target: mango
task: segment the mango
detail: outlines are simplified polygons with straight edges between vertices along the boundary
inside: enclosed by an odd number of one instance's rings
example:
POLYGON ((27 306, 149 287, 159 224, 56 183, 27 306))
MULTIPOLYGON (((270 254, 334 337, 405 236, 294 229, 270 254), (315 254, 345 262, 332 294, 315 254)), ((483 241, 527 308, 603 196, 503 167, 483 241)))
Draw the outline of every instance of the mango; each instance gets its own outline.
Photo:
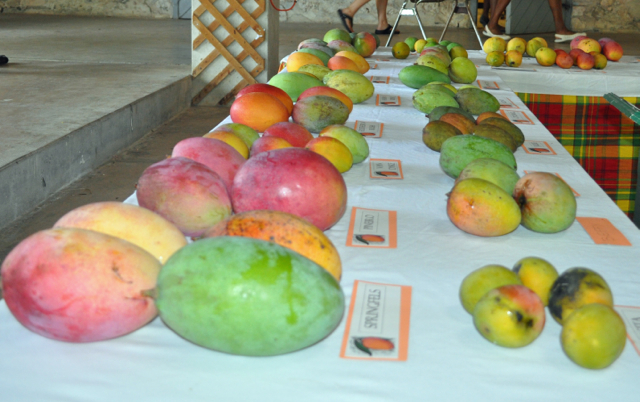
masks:
POLYGON ((52 339, 70 342, 91 342, 114 338, 133 332, 151 321, 158 314, 153 300, 144 296, 143 292, 154 287, 162 265, 156 257, 132 243, 103 233, 78 228, 55 228, 38 232, 21 241, 7 256, 0 269, 4 298, 10 311, 20 323, 33 332, 52 339))
POLYGON ((309 38, 300 42, 298 46, 297 50, 300 50, 306 44, 315 44, 325 46, 328 44, 324 40, 316 38, 309 38))
POLYGON ((520 225, 521 215, 519 207, 512 196, 496 185, 486 180, 475 178, 469 178, 456 183, 449 195, 447 203, 447 215, 453 224, 464 232, 479 236, 488 237, 501 236, 512 232, 520 225))
POLYGON ((439 121, 446 122, 456 127, 463 134, 469 134, 473 133, 476 127, 475 121, 461 114, 455 113, 447 113, 440 117, 439 121))
POLYGON ((440 106, 433 109, 428 115, 430 121, 439 120, 444 114, 451 113, 456 113, 461 114, 470 119, 474 118, 472 114, 464 110, 459 107, 444 106, 440 106))
POLYGON ((357 52, 356 48, 349 42, 342 40, 333 40, 327 44, 327 48, 328 47, 334 51, 334 54, 343 51, 348 51, 357 52))
POLYGON ((329 48, 325 42, 320 43, 316 42, 304 42, 303 40, 299 46, 298 51, 305 48, 310 49, 314 49, 319 50, 325 53, 327 56, 332 57, 335 53, 333 49, 329 48))
POLYGON ((452 81, 458 83, 469 84, 475 81, 477 77, 477 69, 474 63, 470 59, 463 57, 454 58, 449 66, 449 76, 452 81))
POLYGON ((54 228, 62 227, 92 230, 119 238, 135 244, 155 256, 163 264, 176 251, 187 244, 186 238, 176 226, 161 216, 147 209, 132 204, 110 201, 86 204, 74 209, 65 214, 54 224, 54 228))
POLYGON ((351 169, 353 162, 353 155, 347 146, 339 140, 337 139, 326 136, 320 136, 313 139, 306 144, 305 148, 317 153, 323 156, 333 164, 341 174, 351 169))
POLYGON ((325 75, 331 72, 332 70, 325 66, 321 66, 313 64, 309 64, 303 66, 298 69, 298 72, 303 73, 307 73, 311 74, 317 78, 318 80, 322 81, 325 75))
MULTIPOLYGON (((223 131, 230 132, 236 135, 242 139, 249 148, 250 148, 254 141, 258 139, 260 136, 258 132, 250 127, 243 124, 237 123, 227 123, 215 127, 213 131, 223 131)), ((293 104, 291 104, 291 112, 293 107, 293 104)))
POLYGON ((181 249, 164 266, 158 280, 156 302, 162 320, 174 331, 189 341, 206 348, 232 354, 255 356, 277 355, 296 351, 312 345, 329 335, 339 324, 344 312, 344 295, 336 279, 319 265, 295 252, 274 243, 251 238, 223 236, 199 240, 181 249))
POLYGON ((197 237, 203 234, 205 230, 232 214, 231 200, 225 185, 219 175, 205 165, 183 157, 173 157, 153 164, 144 171, 138 181, 136 194, 139 205, 157 213, 174 224, 187 236, 197 237))
POLYGON ((283 90, 291 97, 292 101, 297 101, 299 95, 307 89, 316 86, 324 86, 324 84, 319 80, 306 74, 298 72, 287 72, 274 75, 269 81, 268 83, 283 90))
POLYGON ((552 316, 561 326, 573 312, 582 306, 593 303, 598 303, 613 307, 614 304, 612 292, 608 284, 600 274, 588 268, 581 267, 577 267, 566 270, 558 277, 553 284, 550 291, 548 304, 549 310, 552 316))
POLYGON ((343 124, 347 121, 349 114, 349 109, 344 103, 334 97, 323 95, 317 95, 304 98, 295 103, 292 118, 294 122, 300 124, 310 132, 317 133, 326 127, 335 124, 343 124))
POLYGON ((327 43, 327 44, 334 40, 341 40, 350 43, 351 41, 350 33, 343 29, 335 28, 326 32, 323 38, 323 41, 327 43))
POLYGON ((500 108, 500 104, 496 97, 488 92, 475 87, 467 87, 463 88, 460 88, 456 94, 455 97, 461 108, 474 115, 478 115, 484 112, 490 111, 491 112, 497 112, 500 108))
POLYGON ((330 125, 322 130, 319 134, 320 137, 326 136, 327 137, 331 137, 336 139, 343 143, 349 150, 351 152, 354 165, 363 161, 369 156, 369 146, 364 136, 357 131, 343 125, 330 125))
POLYGON ((340 257, 336 248, 327 236, 317 227, 305 220, 289 213, 272 210, 254 210, 236 214, 220 222, 207 230, 203 237, 233 236, 248 237, 272 242, 297 252, 315 262, 334 276, 336 280, 340 280, 342 269, 340 257))
POLYGON ((437 152, 440 152, 442 143, 451 137, 463 134, 455 127, 448 123, 440 121, 430 121, 423 129, 422 136, 422 140, 427 147, 437 152))
POLYGON ((297 51, 289 55, 287 59, 286 66, 288 72, 296 72, 301 66, 309 64, 326 65, 320 58, 312 54, 304 52, 297 51))
POLYGON ((373 96, 374 92, 374 85, 369 79, 359 72, 348 70, 337 70, 329 73, 324 77, 323 81, 326 86, 336 89, 342 92, 350 98, 354 104, 362 103, 373 96))
POLYGON ((474 135, 481 137, 488 138, 501 143, 508 147, 514 153, 517 149, 517 144, 511 135, 510 136, 507 132, 496 126, 486 124, 484 125, 477 125, 473 131, 474 135))
POLYGON ((447 83, 451 83, 451 81, 447 75, 431 67, 419 65, 410 65, 401 69, 398 75, 399 80, 405 85, 411 88, 418 89, 433 81, 438 81, 447 83))
POLYGON ((445 106, 458 107, 458 104, 453 97, 441 91, 429 86, 425 85, 418 90, 413 94, 412 101, 414 108, 426 114, 430 113, 434 109, 439 106, 445 106))
POLYGON ((425 54, 427 55, 419 56, 416 62, 416 64, 430 67, 436 69, 444 74, 448 74, 448 65, 439 58, 434 55, 425 54))
POLYGON ((490 158, 499 160, 506 164, 513 169, 517 168, 516 160, 511 150, 504 145, 493 140, 473 135, 464 135, 462 136, 455 136, 446 140, 442 145, 439 163, 444 172, 453 178, 457 178, 461 172, 471 161, 481 158, 490 158))
POLYGON ((479 158, 468 163, 461 172, 456 181, 459 181, 470 178, 478 178, 486 180, 500 187, 508 194, 512 194, 515 188, 517 182, 520 178, 515 169, 498 160, 489 158, 479 158))
POLYGON ((462 281, 459 291, 459 298, 464 309, 470 314, 472 314, 478 301, 488 292, 493 289, 506 285, 515 284, 523 284, 515 273, 504 266, 496 264, 490 264, 477 269, 468 274, 462 281))
MULTIPOLYGON (((485 118, 478 124, 487 124, 495 126, 500 128, 508 133, 513 138, 515 142, 517 147, 523 146, 525 139, 524 135, 521 129, 511 122, 504 118, 500 116, 501 117, 491 117, 485 118)), ((492 113, 490 112, 484 112, 487 113, 492 113)))
MULTIPOLYGON (((313 55, 319 58, 323 63, 326 66, 330 57, 327 53, 321 50, 312 48, 303 48, 299 50, 299 52, 308 53, 313 55)), ((300 70, 298 67, 298 71, 300 70)))

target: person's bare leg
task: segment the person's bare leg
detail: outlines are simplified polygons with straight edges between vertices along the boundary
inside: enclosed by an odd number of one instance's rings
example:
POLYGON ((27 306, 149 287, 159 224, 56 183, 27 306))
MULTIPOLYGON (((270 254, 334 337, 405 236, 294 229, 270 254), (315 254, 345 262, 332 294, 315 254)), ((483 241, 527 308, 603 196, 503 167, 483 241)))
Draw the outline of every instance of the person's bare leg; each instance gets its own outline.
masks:
MULTIPOLYGON (((360 8, 370 1, 371 0, 354 0, 348 7, 341 10, 343 14, 353 18, 360 8)), ((353 31, 353 26, 351 26, 351 30, 353 31)), ((386 13, 386 6, 385 8, 385 13, 386 13)), ((385 14, 385 18, 386 18, 386 14, 385 14)))
POLYGON ((575 33, 570 31, 565 25, 563 18, 562 1, 560 0, 548 0, 549 5, 551 9, 555 25, 555 33, 563 35, 570 35, 575 33))
POLYGON ((491 3, 492 10, 490 19, 488 25, 487 23, 487 28, 494 34, 501 34, 501 29, 498 23, 500 16, 504 11, 510 2, 512 0, 497 0, 495 6, 491 3))
POLYGON ((387 8, 388 0, 376 0, 376 6, 377 10, 378 22, 377 30, 386 30, 389 25, 387 18, 387 8))

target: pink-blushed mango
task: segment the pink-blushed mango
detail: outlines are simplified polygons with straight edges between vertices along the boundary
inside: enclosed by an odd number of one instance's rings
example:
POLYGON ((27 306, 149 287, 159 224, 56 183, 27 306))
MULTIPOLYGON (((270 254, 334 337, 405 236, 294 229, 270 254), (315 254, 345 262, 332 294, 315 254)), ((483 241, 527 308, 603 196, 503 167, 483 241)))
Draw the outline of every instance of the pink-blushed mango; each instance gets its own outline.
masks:
POLYGON ((250 148, 254 141, 260 137, 259 133, 250 127, 239 123, 227 123, 216 127, 213 131, 223 131, 230 132, 240 137, 244 141, 246 145, 250 148))
MULTIPOLYGON (((326 127, 335 124, 343 124, 347 121, 349 114, 348 107, 341 101, 331 96, 319 95, 303 98, 296 102, 292 116, 293 121, 301 125, 309 131, 314 133, 318 133, 326 127)), ((334 72, 349 72, 358 73, 348 70, 337 70, 334 72)))
POLYGON ((158 259, 138 246, 118 238, 94 231, 72 228, 56 228, 37 232, 21 242, 11 251, 2 264, 1 273, 4 298, 9 309, 19 322, 30 330, 45 337, 68 342, 93 342, 122 336, 142 327, 158 314, 152 299, 144 295, 144 291, 154 288, 162 265, 158 259))
POLYGON ((334 97, 344 103, 348 108, 350 114, 353 109, 353 103, 349 97, 342 92, 336 89, 328 87, 313 87, 306 90, 300 95, 298 99, 303 99, 310 96, 314 96, 321 95, 334 97))
POLYGON ((240 137, 235 134, 229 132, 223 131, 211 131, 202 137, 216 139, 222 141, 231 146, 246 159, 249 154, 249 148, 244 141, 240 137))
POLYGON ((289 120, 290 113, 286 106, 276 97, 270 94, 263 92, 250 92, 236 99, 231 106, 230 111, 230 116, 233 122, 243 124, 248 126, 259 132, 263 132, 267 128, 275 123, 289 120))
POLYGON ((355 48, 360 55, 364 57, 369 57, 375 52, 376 48, 376 41, 372 34, 365 32, 361 32, 356 35, 353 41, 355 48))
POLYGON ((186 238, 176 226, 161 216, 147 209, 134 205, 110 201, 87 204, 69 211, 54 224, 54 228, 62 227, 92 230, 113 236, 130 242, 144 249, 156 257, 163 264, 176 251, 187 244, 186 238))
POLYGON ((348 147, 339 140, 328 136, 320 136, 310 141, 306 146, 306 148, 323 156, 333 164, 341 174, 347 171, 352 167, 353 161, 353 157, 351 152, 348 147))
MULTIPOLYGON (((286 92, 279 88, 269 84, 263 83, 256 83, 247 86, 239 91, 237 95, 236 94, 236 99, 246 94, 254 92, 263 92, 271 95, 275 97, 283 103, 287 109, 290 116, 293 109, 293 102, 286 92)), ((250 147, 250 143, 248 146, 250 147)))
POLYGON ((349 70, 353 71, 360 72, 360 70, 354 61, 348 58, 341 56, 333 56, 328 62, 327 67, 332 70, 349 70))
POLYGON ((149 209, 161 215, 173 223, 187 236, 197 237, 202 235, 205 230, 232 214, 231 202, 227 189, 219 175, 205 165, 183 157, 168 158, 145 169, 138 181, 137 188, 137 197, 139 205, 149 209))
POLYGON ((278 137, 286 140, 290 144, 295 147, 305 147, 307 143, 313 139, 313 136, 306 128, 299 124, 291 122, 281 122, 269 127, 263 134, 263 138, 271 136, 278 137))
POLYGON ((202 137, 192 137, 180 141, 174 146, 171 157, 184 157, 203 164, 218 174, 228 189, 232 185, 236 172, 246 160, 238 151, 226 143, 218 139, 202 137))
POLYGON ((605 55, 608 60, 613 61, 618 61, 623 55, 623 50, 622 46, 618 43, 614 41, 610 41, 605 43, 602 49, 602 53, 605 55))
POLYGON ((250 158, 262 152, 278 149, 292 147, 290 143, 284 139, 280 137, 270 136, 263 136, 254 142, 251 148, 250 153, 250 158))
POLYGON ((235 178, 231 193, 234 211, 238 213, 254 210, 276 210, 293 214, 307 220, 324 231, 334 225, 342 216, 346 210, 347 194, 346 185, 340 172, 324 157, 306 149, 293 147, 264 152, 249 159, 239 171, 235 178))

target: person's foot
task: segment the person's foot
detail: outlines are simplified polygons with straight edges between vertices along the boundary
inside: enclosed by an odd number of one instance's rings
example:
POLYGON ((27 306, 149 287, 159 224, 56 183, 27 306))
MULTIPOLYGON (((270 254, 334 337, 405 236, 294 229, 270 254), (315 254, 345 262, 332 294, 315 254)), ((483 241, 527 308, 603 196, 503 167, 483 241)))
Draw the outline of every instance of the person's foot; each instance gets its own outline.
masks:
POLYGON ((353 16, 351 15, 346 14, 343 9, 338 9, 337 12, 341 20, 343 25, 345 28, 349 33, 353 33, 353 16))
POLYGON ((574 39, 579 36, 586 36, 585 32, 574 33, 570 31, 569 30, 570 34, 566 34, 556 33, 555 36, 555 40, 553 40, 557 43, 560 43, 572 41, 574 39))
POLYGON ((492 37, 497 37, 507 40, 511 39, 512 38, 508 35, 504 34, 499 34, 495 33, 491 30, 490 30, 489 26, 485 26, 483 33, 485 36, 492 37))

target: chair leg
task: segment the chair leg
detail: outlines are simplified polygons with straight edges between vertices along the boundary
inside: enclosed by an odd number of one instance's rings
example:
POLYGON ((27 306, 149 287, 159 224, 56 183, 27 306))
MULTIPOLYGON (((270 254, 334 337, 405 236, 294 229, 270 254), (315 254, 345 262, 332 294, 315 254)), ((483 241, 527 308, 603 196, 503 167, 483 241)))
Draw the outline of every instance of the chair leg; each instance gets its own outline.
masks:
POLYGON ((406 3, 402 5, 402 7, 399 13, 398 12, 398 17, 396 20, 395 24, 393 24, 393 28, 391 28, 391 33, 389 33, 389 39, 387 39, 387 44, 383 46, 388 47, 389 47, 389 43, 391 43, 391 39, 396 32, 396 26, 397 28, 399 21, 400 23, 400 17, 402 17, 402 9, 403 11, 406 3))
POLYGON ((443 39, 445 35, 449 25, 456 10, 458 2, 458 0, 454 0, 454 3, 453 8, 442 33, 440 37, 439 41, 440 43, 443 39))
POLYGON ((466 3, 467 15, 468 13, 471 23, 472 27, 475 32, 475 33, 480 45, 480 49, 483 49, 483 43, 479 33, 477 29, 476 24, 472 15, 470 11, 469 4, 469 0, 467 0, 466 3))
POLYGON ((415 5, 414 14, 416 18, 420 29, 424 40, 428 39, 424 30, 423 25, 421 21, 421 18, 418 11, 417 6, 418 4, 415 5))

